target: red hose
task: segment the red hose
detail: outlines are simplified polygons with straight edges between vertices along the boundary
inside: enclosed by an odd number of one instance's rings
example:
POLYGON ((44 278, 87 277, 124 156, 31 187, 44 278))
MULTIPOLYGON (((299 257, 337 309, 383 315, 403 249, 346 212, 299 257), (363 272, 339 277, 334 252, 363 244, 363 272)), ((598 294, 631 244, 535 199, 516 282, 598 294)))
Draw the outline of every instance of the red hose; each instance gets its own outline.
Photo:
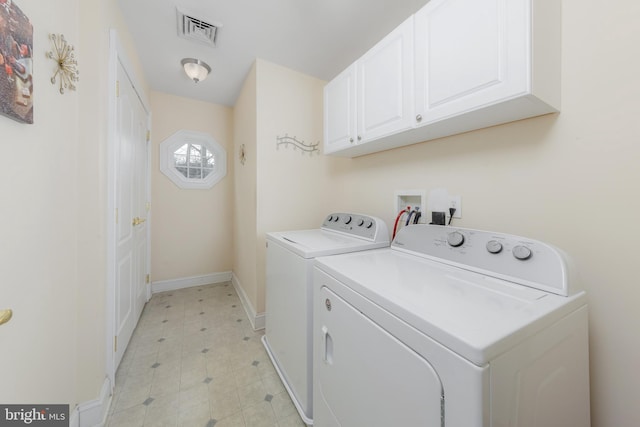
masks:
POLYGON ((398 213, 398 214, 395 221, 393 231, 392 240, 394 239, 397 232, 397 227, 399 222, 401 218, 405 213, 410 212, 410 208, 409 206, 405 209, 404 209, 398 213))

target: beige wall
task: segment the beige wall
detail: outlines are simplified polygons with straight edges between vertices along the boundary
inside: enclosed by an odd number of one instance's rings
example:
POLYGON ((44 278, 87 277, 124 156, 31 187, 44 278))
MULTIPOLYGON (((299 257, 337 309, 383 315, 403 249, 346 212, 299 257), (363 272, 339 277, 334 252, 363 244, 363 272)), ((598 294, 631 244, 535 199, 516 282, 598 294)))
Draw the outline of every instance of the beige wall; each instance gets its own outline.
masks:
POLYGON ((259 213, 258 230, 259 236, 268 231, 289 230, 307 227, 316 228, 324 219, 326 206, 323 195, 326 194, 328 166, 333 159, 320 155, 318 150, 311 154, 289 145, 278 145, 278 138, 289 136, 308 144, 315 144, 322 141, 322 120, 317 119, 322 116, 322 90, 326 82, 263 60, 257 60, 258 110, 258 156, 257 173, 258 177, 257 208, 259 213))
POLYGON ((256 277, 257 266, 256 229, 257 220, 256 199, 256 167, 257 163, 256 146, 257 125, 256 118, 256 67, 254 63, 245 80, 241 92, 234 108, 234 148, 229 160, 234 163, 234 183, 233 260, 233 272, 236 280, 255 311, 258 291, 256 277), (246 155, 244 164, 240 163, 239 152, 243 145, 246 155))
POLYGON ((322 92, 325 82, 263 60, 257 60, 257 104, 258 108, 257 151, 257 278, 258 288, 256 308, 259 313, 265 310, 265 233, 272 231, 312 228, 317 228, 326 215, 325 193, 328 158, 317 153, 310 155, 292 147, 277 144, 277 137, 291 136, 309 145, 322 141, 322 109, 322 92))
POLYGON ((152 116, 152 155, 151 178, 152 191, 151 232, 151 277, 153 282, 232 271, 232 219, 233 197, 233 161, 232 108, 152 91, 150 97, 152 116), (208 134, 227 151, 227 175, 210 189, 181 189, 161 172, 159 166, 159 144, 179 130, 191 130, 208 134))
POLYGON ((278 147, 276 138, 288 135, 308 143, 316 143, 322 140, 322 121, 317 119, 322 116, 322 89, 325 82, 262 60, 257 60, 247 78, 234 112, 235 124, 236 154, 243 143, 248 156, 245 165, 241 165, 236 155, 236 190, 235 199, 236 209, 234 274, 256 313, 261 314, 265 308, 264 284, 265 276, 265 233, 269 231, 317 227, 324 217, 324 192, 327 160, 324 156, 305 154, 292 148, 278 147))
POLYGON ((2 220, 0 224, 0 273, 0 308, 13 308, 14 316, 11 322, 0 327, 0 377, 6 386, 0 387, 0 401, 10 403, 49 401, 55 398, 60 402, 74 402, 76 398, 77 323, 76 318, 78 299, 77 255, 79 235, 76 226, 80 204, 76 179, 79 143, 78 130, 78 92, 62 96, 50 82, 51 64, 46 62, 45 52, 49 47, 48 33, 63 30, 68 42, 77 44, 80 29, 74 15, 64 11, 77 9, 78 0, 66 0, 54 6, 46 2, 20 2, 19 6, 31 20, 34 27, 34 124, 27 126, 0 115, 0 149, 6 154, 4 167, 0 169, 0 193, 2 197, 2 220))
POLYGON ((76 404, 98 398, 105 376, 106 221, 107 70, 110 28, 119 28, 125 45, 136 59, 114 0, 62 0, 54 3, 47 1, 17 2, 34 25, 34 125, 25 125, 0 116, 0 143, 9 160, 0 171, 0 191, 3 196, 3 220, 0 224, 0 240, 5 243, 0 250, 0 308, 13 308, 14 318, 0 328, 0 376, 5 387, 0 387, 0 401, 6 403, 69 403, 73 409, 76 404), (49 82, 54 66, 44 53, 52 48, 47 36, 51 33, 62 33, 75 48, 81 77, 77 91, 68 91, 63 95, 49 82))

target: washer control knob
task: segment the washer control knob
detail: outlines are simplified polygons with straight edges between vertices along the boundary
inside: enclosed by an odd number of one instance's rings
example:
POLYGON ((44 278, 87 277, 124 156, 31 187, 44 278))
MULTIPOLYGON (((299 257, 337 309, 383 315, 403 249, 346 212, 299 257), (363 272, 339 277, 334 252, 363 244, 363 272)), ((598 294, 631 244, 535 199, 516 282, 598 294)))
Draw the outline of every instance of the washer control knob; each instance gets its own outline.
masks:
POLYGON ((458 247, 462 245, 464 243, 465 239, 463 234, 457 231, 456 231, 449 233, 447 236, 447 242, 450 246, 454 247, 458 247))
POLYGON ((521 260, 526 260, 530 258, 531 258, 532 254, 531 250, 527 247, 523 245, 518 245, 513 248, 513 255, 516 259, 521 260))
POLYGON ((373 226, 373 222, 371 220, 367 220, 369 221, 366 221, 366 225, 365 225, 368 229, 372 227, 373 226))
POLYGON ((361 227, 363 226, 365 222, 364 219, 361 218, 358 222, 358 226, 361 227))
POLYGON ((503 245, 499 242, 495 240, 490 240, 492 241, 487 242, 486 247, 487 251, 492 254, 497 254, 501 252, 503 248, 503 245))
POLYGON ((349 215, 345 217, 344 222, 346 224, 350 224, 352 221, 352 217, 349 215))
POLYGON ((328 219, 326 220, 329 222, 331 222, 333 219, 333 215, 329 215, 328 219))
POLYGON ((337 214, 333 219, 334 222, 338 222, 339 218, 339 217, 337 214))

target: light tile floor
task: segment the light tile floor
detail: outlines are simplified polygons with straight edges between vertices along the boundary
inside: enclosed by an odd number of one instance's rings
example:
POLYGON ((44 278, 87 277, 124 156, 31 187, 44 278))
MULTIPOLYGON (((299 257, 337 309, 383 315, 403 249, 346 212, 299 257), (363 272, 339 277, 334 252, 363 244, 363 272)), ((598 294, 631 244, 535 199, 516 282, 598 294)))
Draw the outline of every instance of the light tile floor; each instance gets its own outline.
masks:
POLYGON ((107 420, 107 427, 178 427, 300 427, 304 426, 265 351, 260 339, 264 332, 252 329, 234 289, 229 282, 155 294, 147 304, 117 372, 114 395, 107 420))

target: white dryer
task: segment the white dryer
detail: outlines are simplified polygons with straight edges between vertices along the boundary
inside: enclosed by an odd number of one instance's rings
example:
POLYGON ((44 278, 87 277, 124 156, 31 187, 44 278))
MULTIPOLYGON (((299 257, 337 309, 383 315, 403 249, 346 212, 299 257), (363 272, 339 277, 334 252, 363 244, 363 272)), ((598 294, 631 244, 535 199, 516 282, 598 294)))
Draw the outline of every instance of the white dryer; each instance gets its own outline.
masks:
POLYGON ((262 341, 276 369, 304 422, 311 426, 313 419, 312 379, 313 375, 312 362, 312 317, 311 307, 313 299, 312 290, 313 262, 316 257, 354 252, 386 247, 390 244, 387 226, 381 219, 366 215, 347 213, 335 213, 327 216, 319 229, 267 233, 266 288, 266 329, 262 341))
POLYGON ((314 419, 316 427, 381 427, 396 426, 459 427, 588 427, 590 423, 587 309, 585 293, 575 289, 565 255, 555 248, 540 242, 515 236, 467 229, 425 225, 403 227, 389 248, 317 259, 314 274, 314 419))

